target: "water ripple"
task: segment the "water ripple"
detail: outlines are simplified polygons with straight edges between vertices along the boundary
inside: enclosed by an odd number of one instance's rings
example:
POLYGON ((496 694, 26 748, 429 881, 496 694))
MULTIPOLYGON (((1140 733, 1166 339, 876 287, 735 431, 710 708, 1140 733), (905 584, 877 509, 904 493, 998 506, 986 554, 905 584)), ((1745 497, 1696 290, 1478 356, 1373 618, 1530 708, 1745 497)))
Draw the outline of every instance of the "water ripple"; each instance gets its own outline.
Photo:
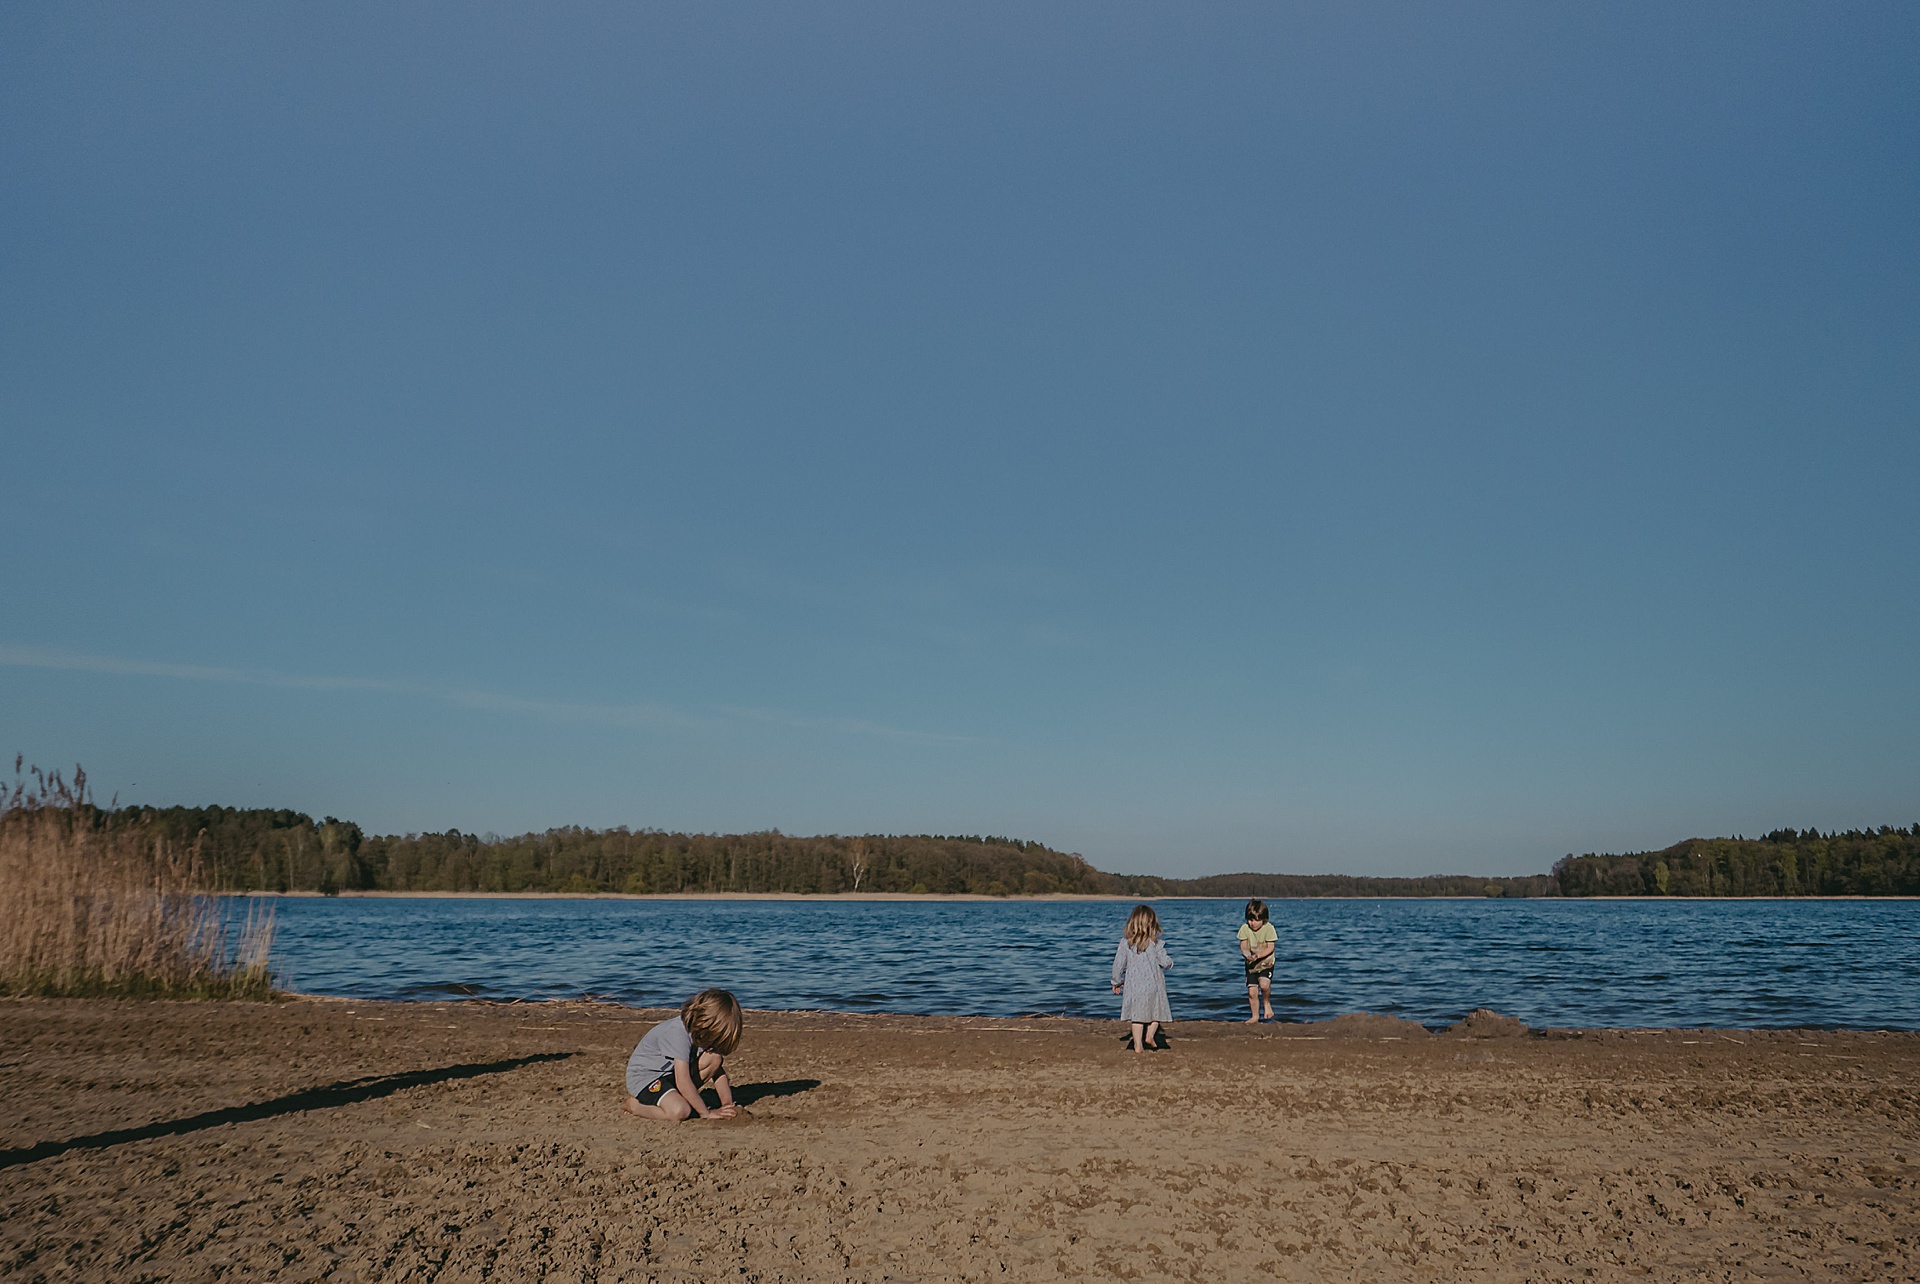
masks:
MULTIPOLYGON (((310 993, 386 999, 609 997, 630 1005, 673 1006, 704 985, 726 986, 749 1007, 969 1015, 1115 1015, 1107 973, 1128 905, 1102 902, 885 902, 382 899, 280 901, 275 962, 283 983, 310 993)), ((1282 946, 1274 979, 1276 1007, 1290 1019, 1313 1020, 1358 1010, 1396 1013, 1435 1026, 1487 1006, 1541 1026, 1623 1026, 1920 1028, 1920 903, 1849 901, 1548 901, 1310 900, 1273 903, 1282 946)), ((1156 901, 1175 964, 1168 990, 1176 1019, 1233 1019, 1247 1011, 1234 933, 1241 920, 1238 900, 1156 901)))

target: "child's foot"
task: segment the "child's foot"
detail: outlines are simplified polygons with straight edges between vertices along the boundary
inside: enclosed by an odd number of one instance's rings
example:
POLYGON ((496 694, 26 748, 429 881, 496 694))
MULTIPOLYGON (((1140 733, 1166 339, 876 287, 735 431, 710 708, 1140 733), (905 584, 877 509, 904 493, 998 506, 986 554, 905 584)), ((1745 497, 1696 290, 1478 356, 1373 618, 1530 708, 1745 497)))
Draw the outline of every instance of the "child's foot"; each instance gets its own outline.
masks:
POLYGON ((1249 1016, 1243 1023, 1250 1024, 1255 1024, 1259 1023, 1259 1018, 1249 1016))

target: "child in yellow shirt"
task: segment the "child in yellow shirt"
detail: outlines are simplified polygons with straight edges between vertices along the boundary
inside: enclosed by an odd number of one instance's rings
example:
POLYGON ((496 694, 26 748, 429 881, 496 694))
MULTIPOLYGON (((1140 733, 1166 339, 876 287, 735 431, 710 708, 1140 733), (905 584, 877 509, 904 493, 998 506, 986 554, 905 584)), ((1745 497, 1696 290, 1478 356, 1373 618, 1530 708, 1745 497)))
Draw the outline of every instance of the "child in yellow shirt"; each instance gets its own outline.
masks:
POLYGON ((1257 1023, 1262 1019, 1261 1004, 1264 999, 1264 1020, 1274 1020, 1275 1015, 1271 1002, 1271 981, 1277 947, 1277 931, 1268 920, 1268 911, 1265 902, 1255 897, 1247 902, 1244 922, 1238 931, 1239 950, 1243 956, 1250 1012, 1248 1023, 1257 1023))

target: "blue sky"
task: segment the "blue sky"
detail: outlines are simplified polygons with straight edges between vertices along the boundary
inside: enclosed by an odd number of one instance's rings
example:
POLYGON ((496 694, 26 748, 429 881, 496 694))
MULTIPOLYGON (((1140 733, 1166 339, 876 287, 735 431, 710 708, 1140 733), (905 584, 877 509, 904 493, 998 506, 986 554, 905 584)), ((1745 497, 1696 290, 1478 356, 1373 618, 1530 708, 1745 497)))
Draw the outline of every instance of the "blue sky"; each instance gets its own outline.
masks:
POLYGON ((1920 820, 1920 520, 1920 10, 1890 5, 967 5, 16 5, 0 17, 0 747, 45 765, 84 762, 102 794, 143 801, 288 806, 389 831, 619 824, 712 831, 1011 833, 1126 871, 1537 872, 1564 852, 1655 847, 1693 835, 1920 820))

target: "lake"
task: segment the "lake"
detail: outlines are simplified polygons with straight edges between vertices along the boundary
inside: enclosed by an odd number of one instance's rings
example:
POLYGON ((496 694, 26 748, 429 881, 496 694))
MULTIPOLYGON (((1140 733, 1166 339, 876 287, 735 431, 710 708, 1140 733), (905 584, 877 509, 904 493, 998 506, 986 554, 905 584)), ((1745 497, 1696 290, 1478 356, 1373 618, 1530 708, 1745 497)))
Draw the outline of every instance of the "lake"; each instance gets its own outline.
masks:
MULTIPOLYGON (((673 1006, 706 985, 731 988, 748 1008, 1009 1016, 1043 1013, 1110 1018, 1119 1004, 1108 988, 1109 970, 1129 903, 1068 901, 918 902, 319 898, 279 900, 274 962, 281 984, 302 992, 379 999, 540 999, 600 996, 633 1006, 673 1006)), ((1368 899, 1272 901, 1280 943, 1273 1002, 1284 1020, 1315 1020, 1364 1009, 1442 1026, 1481 1006, 1519 1017, 1534 1026, 1920 1028, 1920 901, 1491 900, 1368 899)), ((1237 900, 1155 901, 1175 966, 1167 980, 1175 1020, 1236 1019, 1247 1011, 1235 936, 1244 902, 1237 900)))

